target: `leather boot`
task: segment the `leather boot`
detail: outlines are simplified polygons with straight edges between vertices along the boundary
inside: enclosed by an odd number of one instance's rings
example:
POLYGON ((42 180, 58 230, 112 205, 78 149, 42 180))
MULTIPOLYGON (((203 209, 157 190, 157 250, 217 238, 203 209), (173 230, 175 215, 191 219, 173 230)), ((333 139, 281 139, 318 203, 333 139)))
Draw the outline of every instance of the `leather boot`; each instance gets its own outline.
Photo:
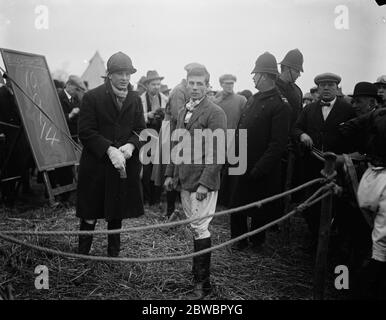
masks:
MULTIPOLYGON (((117 257, 119 256, 120 248, 120 235, 119 233, 117 234, 109 234, 108 237, 108 256, 113 257, 117 257)), ((108 230, 112 230, 121 229, 122 224, 122 220, 111 220, 109 221, 108 222, 108 230)))
MULTIPOLYGON (((79 235, 78 253, 81 254, 88 255, 90 251, 93 239, 93 235, 79 235)), ((96 222, 93 224, 86 223, 82 218, 81 220, 80 227, 79 231, 93 231, 95 228, 96 222)))
MULTIPOLYGON (((193 280, 195 284, 198 280, 198 274, 197 269, 198 271, 199 256, 195 256, 197 257, 193 257, 192 268, 192 270, 193 280)), ((197 242, 198 241, 194 240, 194 252, 196 252, 198 251, 197 246, 197 242)))
MULTIPOLYGON (((187 298, 190 300, 198 300, 202 299, 206 296, 211 292, 210 273, 210 265, 211 253, 206 253, 199 256, 197 256, 196 260, 193 265, 195 270, 194 281, 194 286, 192 294, 187 298)), ((211 247, 211 237, 203 239, 195 240, 195 252, 203 250, 211 247)))

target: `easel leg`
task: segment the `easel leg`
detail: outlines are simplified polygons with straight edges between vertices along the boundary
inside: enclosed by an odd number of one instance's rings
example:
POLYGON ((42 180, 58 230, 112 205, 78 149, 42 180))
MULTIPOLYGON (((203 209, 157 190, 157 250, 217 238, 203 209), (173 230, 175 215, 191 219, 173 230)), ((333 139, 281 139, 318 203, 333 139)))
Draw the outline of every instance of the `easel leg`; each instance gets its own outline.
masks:
POLYGON ((57 203, 55 200, 55 197, 53 193, 52 188, 47 171, 43 171, 43 176, 45 184, 47 189, 47 194, 48 192, 50 206, 54 207, 55 205, 56 207, 57 203))

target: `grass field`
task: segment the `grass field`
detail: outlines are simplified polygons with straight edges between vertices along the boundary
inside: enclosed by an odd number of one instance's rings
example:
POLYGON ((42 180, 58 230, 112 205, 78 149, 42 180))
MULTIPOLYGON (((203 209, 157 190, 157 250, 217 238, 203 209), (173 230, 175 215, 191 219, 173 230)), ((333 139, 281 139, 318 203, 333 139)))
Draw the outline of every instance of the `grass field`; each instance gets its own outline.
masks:
MULTIPOLYGON (((191 259, 172 262, 162 262, 142 264, 138 263, 95 262, 55 256, 0 240, 0 286, 12 285, 15 299, 184 299, 192 288, 191 269, 191 259), (34 271, 37 265, 46 265, 49 271, 49 290, 36 290, 34 284, 37 275, 34 271)), ((206 299, 257 300, 297 300, 312 299, 314 259, 313 254, 305 251, 307 231, 302 218, 295 215, 291 220, 291 232, 289 241, 285 240, 281 232, 268 231, 268 237, 263 252, 255 253, 249 250, 241 252, 233 252, 227 248, 217 250, 212 254, 211 277, 214 287, 213 293, 206 299)), ((121 235, 122 243, 121 257, 150 257, 186 254, 192 251, 192 236, 189 227, 181 226, 171 229, 161 229, 142 232, 128 233, 121 235)), ((74 205, 70 204, 53 209, 43 203, 26 207, 18 204, 13 210, 0 209, 0 230, 78 230, 79 221, 75 216, 74 205)), ((63 237, 24 236, 19 238, 31 243, 68 252, 75 252, 77 248, 77 237, 63 237)), ((148 225, 163 222, 161 207, 146 207, 146 214, 139 218, 124 220, 123 227, 148 225)), ((220 216, 211 222, 212 244, 218 244, 230 239, 229 231, 228 216, 220 216)), ((107 255, 107 235, 96 235, 94 239, 91 255, 107 255)), ((342 294, 334 288, 333 262, 330 261, 329 277, 327 281, 326 299, 342 299, 342 294)), ((101 220, 97 223, 97 229, 106 229, 106 222, 101 220)))

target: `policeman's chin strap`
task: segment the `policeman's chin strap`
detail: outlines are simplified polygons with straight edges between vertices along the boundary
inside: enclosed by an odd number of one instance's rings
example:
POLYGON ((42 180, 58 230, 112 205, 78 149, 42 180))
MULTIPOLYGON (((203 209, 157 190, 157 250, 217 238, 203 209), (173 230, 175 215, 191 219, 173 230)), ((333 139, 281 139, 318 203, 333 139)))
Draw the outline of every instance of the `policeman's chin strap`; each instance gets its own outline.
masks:
POLYGON ((262 78, 262 75, 260 75, 259 79, 255 85, 256 90, 258 86, 258 85, 260 82, 262 78))
POLYGON ((291 73, 292 69, 290 68, 289 67, 289 71, 292 83, 295 83, 295 80, 293 79, 292 72, 291 73))

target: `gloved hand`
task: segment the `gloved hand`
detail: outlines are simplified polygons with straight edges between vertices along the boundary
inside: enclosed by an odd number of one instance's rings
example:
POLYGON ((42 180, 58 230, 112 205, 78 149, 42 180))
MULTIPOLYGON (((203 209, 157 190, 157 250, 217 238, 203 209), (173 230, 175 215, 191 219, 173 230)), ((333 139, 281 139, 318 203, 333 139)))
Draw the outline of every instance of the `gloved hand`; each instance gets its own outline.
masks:
POLYGON ((127 143, 119 148, 119 152, 120 150, 123 155, 124 155, 125 159, 130 159, 135 148, 135 146, 131 143, 127 143))
POLYGON ((209 190, 205 186, 201 185, 200 184, 196 191, 196 198, 198 201, 202 201, 203 200, 207 197, 209 190))
POLYGON ((107 151, 107 153, 114 167, 119 171, 124 171, 125 169, 126 161, 124 156, 122 152, 117 149, 117 148, 110 146, 107 151))
POLYGON ((164 189, 165 187, 166 191, 172 191, 173 189, 174 182, 172 177, 167 177, 165 180, 164 185, 164 189))

